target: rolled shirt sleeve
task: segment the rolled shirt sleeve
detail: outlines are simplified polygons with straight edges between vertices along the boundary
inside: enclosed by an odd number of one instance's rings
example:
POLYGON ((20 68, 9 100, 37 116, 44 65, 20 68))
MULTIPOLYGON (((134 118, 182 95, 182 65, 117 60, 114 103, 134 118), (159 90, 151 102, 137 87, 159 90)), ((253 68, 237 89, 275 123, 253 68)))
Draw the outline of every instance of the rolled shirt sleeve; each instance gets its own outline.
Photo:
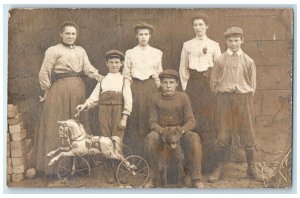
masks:
POLYGON ((51 86, 51 77, 54 66, 56 62, 57 56, 53 47, 51 47, 46 50, 44 59, 39 73, 39 83, 42 90, 45 90, 50 88, 51 86))
POLYGON ((218 82, 220 70, 219 63, 217 59, 214 62, 214 68, 213 66, 211 75, 210 80, 210 87, 212 92, 215 93, 216 93, 216 90, 218 82))
POLYGON ((131 63, 130 52, 128 51, 126 51, 125 54, 124 67, 122 73, 122 75, 126 78, 131 82, 132 80, 131 70, 132 66, 131 63))
POLYGON ((186 90, 187 83, 189 78, 189 64, 187 52, 185 43, 184 43, 181 53, 180 65, 179 70, 180 78, 183 91, 184 90, 186 90))
POLYGON ((254 61, 253 60, 250 67, 251 71, 250 76, 251 81, 251 85, 253 89, 253 92, 255 92, 256 88, 256 66, 254 61))
POLYGON ((122 113, 125 114, 130 115, 132 111, 132 96, 131 87, 129 79, 125 78, 124 80, 123 91, 124 104, 124 108, 122 113))
POLYGON ((160 73, 163 71, 162 64, 162 58, 163 52, 159 50, 157 53, 158 54, 157 63, 154 67, 155 72, 154 73, 152 76, 154 78, 158 78, 160 73))
POLYGON ((98 105, 99 101, 100 91, 101 93, 101 86, 99 81, 96 86, 90 96, 85 102, 84 104, 86 104, 88 108, 89 109, 93 108, 98 105))

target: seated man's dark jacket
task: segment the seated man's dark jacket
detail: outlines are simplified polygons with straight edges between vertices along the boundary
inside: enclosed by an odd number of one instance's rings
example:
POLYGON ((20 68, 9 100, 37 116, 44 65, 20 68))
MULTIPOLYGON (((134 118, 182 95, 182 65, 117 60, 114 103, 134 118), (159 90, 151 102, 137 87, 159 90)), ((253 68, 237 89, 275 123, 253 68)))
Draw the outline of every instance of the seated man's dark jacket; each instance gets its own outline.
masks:
POLYGON ((152 131, 161 132, 164 127, 173 127, 177 126, 181 127, 185 131, 191 131, 196 127, 196 122, 193 114, 189 97, 183 92, 176 91, 175 95, 171 96, 164 96, 161 92, 157 93, 153 96, 152 101, 150 105, 150 126, 152 131))

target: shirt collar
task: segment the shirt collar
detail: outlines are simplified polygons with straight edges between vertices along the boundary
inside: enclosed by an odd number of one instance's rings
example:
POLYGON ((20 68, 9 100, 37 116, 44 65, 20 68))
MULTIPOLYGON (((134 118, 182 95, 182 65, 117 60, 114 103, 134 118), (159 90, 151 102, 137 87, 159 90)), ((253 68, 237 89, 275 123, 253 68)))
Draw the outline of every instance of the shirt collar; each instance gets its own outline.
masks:
POLYGON ((197 37, 196 35, 195 39, 198 40, 203 41, 201 40, 206 40, 207 38, 207 36, 205 35, 202 37, 197 37))
POLYGON ((144 47, 143 47, 139 45, 138 46, 139 49, 142 50, 147 50, 149 48, 149 44, 147 45, 144 47))
POLYGON ((107 76, 117 76, 121 75, 120 72, 116 72, 118 73, 108 73, 107 76))
POLYGON ((76 48, 75 47, 74 43, 73 45, 68 45, 62 42, 62 45, 68 48, 72 49, 76 48))
MULTIPOLYGON (((233 55, 233 51, 232 50, 228 48, 226 52, 231 56, 233 55)), ((242 49, 240 49, 235 53, 239 56, 243 54, 243 53, 242 49)))

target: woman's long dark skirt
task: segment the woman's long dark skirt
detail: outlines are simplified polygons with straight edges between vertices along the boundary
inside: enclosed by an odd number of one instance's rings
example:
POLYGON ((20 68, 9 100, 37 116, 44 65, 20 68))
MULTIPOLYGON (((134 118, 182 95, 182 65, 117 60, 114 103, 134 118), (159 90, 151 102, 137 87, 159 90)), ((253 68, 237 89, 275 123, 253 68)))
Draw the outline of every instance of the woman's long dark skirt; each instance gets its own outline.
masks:
MULTIPOLYGON (((47 158, 47 154, 51 151, 56 149, 61 146, 62 146, 61 141, 62 142, 58 135, 58 128, 57 121, 66 120, 72 118, 76 112, 76 106, 85 102, 86 96, 85 85, 80 77, 69 77, 60 79, 53 84, 49 91, 45 101, 44 100, 43 108, 42 112, 40 116, 40 121, 35 135, 36 169, 39 171, 43 172, 47 175, 52 175, 56 173, 56 166, 47 166, 51 158, 47 158)), ((80 114, 80 121, 85 127, 85 128, 89 129, 89 124, 87 111, 80 114)))

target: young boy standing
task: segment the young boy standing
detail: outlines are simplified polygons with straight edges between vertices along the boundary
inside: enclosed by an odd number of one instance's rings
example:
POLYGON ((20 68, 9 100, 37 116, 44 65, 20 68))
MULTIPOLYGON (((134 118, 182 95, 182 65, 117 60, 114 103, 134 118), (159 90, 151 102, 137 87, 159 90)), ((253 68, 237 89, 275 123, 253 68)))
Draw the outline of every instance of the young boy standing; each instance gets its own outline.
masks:
POLYGON ((224 34, 228 50, 216 59, 213 69, 210 82, 212 91, 217 94, 219 119, 218 122, 219 127, 216 144, 217 152, 217 164, 215 169, 208 179, 209 182, 215 182, 220 179, 223 165, 223 158, 225 149, 231 145, 231 139, 233 131, 239 134, 240 139, 240 143, 244 148, 248 165, 247 174, 249 177, 258 181, 263 181, 263 178, 256 171, 254 160, 254 151, 256 143, 252 120, 252 115, 253 97, 256 87, 256 67, 254 61, 246 54, 242 51, 241 46, 244 41, 242 29, 237 27, 230 27, 224 34))
MULTIPOLYGON (((99 109, 98 116, 98 120, 100 131, 100 135, 108 137, 115 136, 119 136, 123 142, 124 130, 127 124, 127 119, 130 114, 132 110, 132 95, 130 87, 130 81, 126 78, 120 73, 120 69, 124 60, 124 54, 117 50, 110 50, 106 52, 106 64, 108 68, 109 72, 96 86, 94 90, 90 96, 85 102, 85 103, 77 106, 77 111, 87 110, 92 108, 98 105, 99 109)), ((114 182, 113 172, 109 166, 107 172, 109 174, 111 174, 107 176, 107 182, 112 183, 114 182)))

